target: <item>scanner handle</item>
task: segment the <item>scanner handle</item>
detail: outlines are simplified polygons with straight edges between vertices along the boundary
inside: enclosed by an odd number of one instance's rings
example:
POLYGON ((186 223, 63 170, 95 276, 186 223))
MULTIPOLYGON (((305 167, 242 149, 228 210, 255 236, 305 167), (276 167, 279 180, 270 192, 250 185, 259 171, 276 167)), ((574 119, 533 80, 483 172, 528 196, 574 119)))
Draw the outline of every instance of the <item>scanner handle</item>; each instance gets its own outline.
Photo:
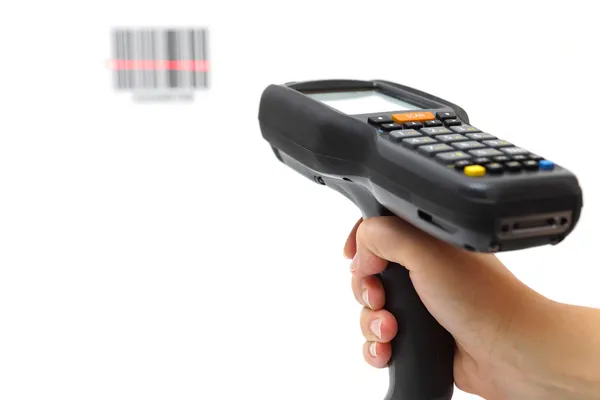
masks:
MULTIPOLYGON (((390 262, 384 271, 378 275, 385 290, 385 309, 393 315, 398 323, 398 333, 391 342, 392 354, 388 365, 389 373, 389 389, 384 400, 451 400, 454 389, 454 376, 453 372, 455 348, 455 342, 450 333, 437 322, 424 305, 413 286, 409 271, 404 266, 390 262)), ((355 203, 361 211, 364 219, 382 216, 396 216, 378 202, 369 190, 359 185, 347 184, 342 183, 335 188, 355 203)))
MULTIPOLYGON (((453 394, 454 386, 453 372, 455 343, 453 338, 430 314, 418 296, 410 278, 409 271, 404 267, 394 263, 390 263, 379 276, 384 288, 386 301, 385 308, 398 320, 398 333, 391 342, 392 350, 391 360, 388 365, 390 382, 386 400, 450 400, 453 394)), ((322 176, 275 149, 274 150, 278 158, 297 171, 309 178, 338 191, 354 203, 360 210, 364 219, 381 216, 390 216, 395 215, 381 205, 367 187, 347 180, 326 176, 322 176)))
POLYGON ((431 315, 421 301, 411 281, 408 269, 396 263, 389 263, 386 269, 379 275, 385 291, 386 309, 398 320, 398 332, 395 338, 391 341, 392 357, 388 365, 390 382, 388 392, 384 400, 448 400, 452 398, 454 387, 453 369, 454 361, 454 339, 431 315))

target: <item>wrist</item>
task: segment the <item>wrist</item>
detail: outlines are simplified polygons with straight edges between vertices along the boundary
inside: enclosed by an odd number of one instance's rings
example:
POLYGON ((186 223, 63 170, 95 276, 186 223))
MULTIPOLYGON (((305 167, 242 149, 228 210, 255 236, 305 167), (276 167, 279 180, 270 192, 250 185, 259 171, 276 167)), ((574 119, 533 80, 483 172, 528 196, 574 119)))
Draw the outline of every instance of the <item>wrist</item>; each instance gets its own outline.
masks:
POLYGON ((600 311, 583 307, 573 306, 552 301, 535 293, 530 295, 527 304, 531 304, 523 314, 522 326, 518 329, 515 344, 517 365, 524 379, 535 384, 536 398, 568 400, 596 400, 600 399, 600 311))
POLYGON ((543 341, 546 349, 547 372, 550 378, 547 384, 556 390, 561 390, 565 395, 564 399, 600 399, 600 310, 553 302, 549 302, 548 325, 547 339, 543 341))

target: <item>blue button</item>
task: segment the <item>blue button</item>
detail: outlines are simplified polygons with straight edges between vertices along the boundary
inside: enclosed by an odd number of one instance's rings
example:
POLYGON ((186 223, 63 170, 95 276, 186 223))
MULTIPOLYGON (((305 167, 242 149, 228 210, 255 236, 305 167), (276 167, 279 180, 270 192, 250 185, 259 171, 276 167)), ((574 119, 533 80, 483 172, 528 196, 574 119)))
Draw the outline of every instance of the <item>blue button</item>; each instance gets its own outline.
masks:
POLYGON ((554 164, 553 162, 546 160, 542 160, 540 161, 539 162, 539 166, 541 170, 553 170, 555 165, 554 164))

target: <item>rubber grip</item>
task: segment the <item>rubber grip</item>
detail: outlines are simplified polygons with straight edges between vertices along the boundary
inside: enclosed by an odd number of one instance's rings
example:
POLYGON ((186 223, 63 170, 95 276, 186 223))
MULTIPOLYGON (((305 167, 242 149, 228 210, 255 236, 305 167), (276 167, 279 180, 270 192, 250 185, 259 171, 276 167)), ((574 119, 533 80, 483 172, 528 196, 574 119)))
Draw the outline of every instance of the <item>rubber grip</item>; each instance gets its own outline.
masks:
MULTIPOLYGON (((454 379, 453 368, 455 343, 453 337, 436 321, 423 304, 416 292, 406 268, 394 263, 389 263, 385 270, 379 275, 385 291, 385 309, 392 313, 398 322, 398 333, 391 342, 392 352, 389 368, 389 389, 384 400, 451 400, 454 390, 454 379)), ((382 216, 396 216, 380 203, 368 187, 339 179, 327 179, 326 184, 344 195, 359 207, 364 219, 382 216)), ((307 176, 314 176, 310 172, 307 176)))
POLYGON ((398 333, 392 341, 392 357, 389 364, 389 372, 390 376, 389 389, 384 400, 448 400, 452 398, 454 389, 453 367, 455 343, 453 337, 436 321, 423 304, 414 288, 407 269, 396 263, 390 263, 386 269, 379 275, 385 291, 386 304, 385 309, 393 314, 398 323, 398 333))

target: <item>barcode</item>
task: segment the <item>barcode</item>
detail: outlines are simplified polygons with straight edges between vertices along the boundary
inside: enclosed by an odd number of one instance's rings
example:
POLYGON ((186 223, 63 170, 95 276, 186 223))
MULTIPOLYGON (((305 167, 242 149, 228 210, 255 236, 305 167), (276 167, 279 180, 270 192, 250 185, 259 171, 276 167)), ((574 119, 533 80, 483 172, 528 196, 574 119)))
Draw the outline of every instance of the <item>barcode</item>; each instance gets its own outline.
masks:
POLYGON ((209 69, 207 51, 207 30, 203 28, 196 29, 115 29, 112 34, 113 46, 113 56, 112 65, 114 85, 118 90, 146 90, 179 89, 196 90, 208 88, 209 69))

